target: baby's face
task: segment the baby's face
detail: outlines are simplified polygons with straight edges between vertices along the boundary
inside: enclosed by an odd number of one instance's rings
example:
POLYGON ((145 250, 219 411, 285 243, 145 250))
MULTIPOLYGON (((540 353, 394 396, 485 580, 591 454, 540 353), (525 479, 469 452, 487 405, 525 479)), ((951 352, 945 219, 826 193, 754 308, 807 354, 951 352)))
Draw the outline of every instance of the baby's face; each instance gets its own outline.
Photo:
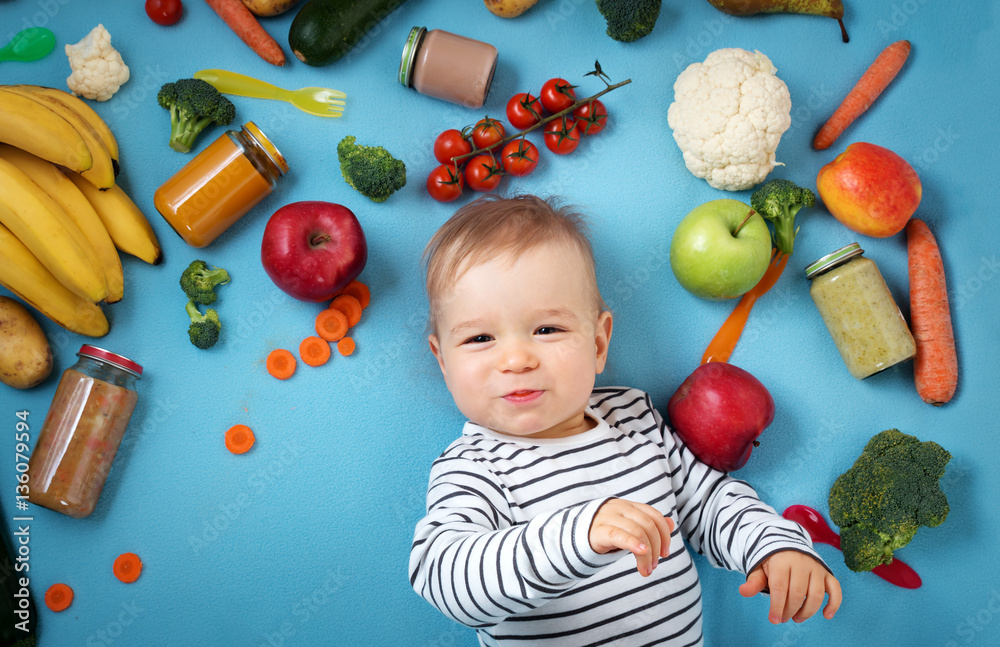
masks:
POLYGON ((585 431, 594 425, 584 414, 597 375, 604 369, 611 332, 611 316, 609 312, 597 313, 586 279, 586 266, 581 254, 569 245, 553 243, 531 249, 511 264, 507 258, 498 258, 469 269, 439 301, 436 323, 437 334, 428 339, 458 408, 470 420, 498 432, 518 437, 564 437, 585 431))

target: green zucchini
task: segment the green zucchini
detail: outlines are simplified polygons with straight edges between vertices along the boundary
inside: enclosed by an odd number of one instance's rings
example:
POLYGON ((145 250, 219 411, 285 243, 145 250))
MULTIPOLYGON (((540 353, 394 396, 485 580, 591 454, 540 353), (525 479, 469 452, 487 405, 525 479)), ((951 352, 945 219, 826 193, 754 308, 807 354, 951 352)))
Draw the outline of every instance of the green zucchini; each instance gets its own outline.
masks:
POLYGON ((289 44, 295 56, 308 65, 321 66, 329 64, 343 57, 396 8, 406 0, 309 0, 299 11, 292 22, 289 33, 289 44))

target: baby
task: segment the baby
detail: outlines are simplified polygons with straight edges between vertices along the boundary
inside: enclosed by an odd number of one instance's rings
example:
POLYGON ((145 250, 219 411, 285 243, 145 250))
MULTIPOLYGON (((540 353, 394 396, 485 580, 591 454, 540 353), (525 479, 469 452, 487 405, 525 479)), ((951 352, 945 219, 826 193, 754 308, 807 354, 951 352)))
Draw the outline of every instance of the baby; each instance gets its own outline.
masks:
POLYGON ((432 464, 425 517, 417 524, 409 562, 411 586, 424 598, 452 619, 476 629, 482 645, 588 645, 616 641, 623 645, 702 645, 702 609, 699 581, 689 550, 695 549, 716 566, 748 574, 738 591, 746 597, 770 591, 770 622, 802 621, 817 613, 828 595, 823 615, 832 619, 842 601, 839 583, 816 554, 803 530, 760 501, 752 487, 700 462, 670 429, 642 390, 594 386, 607 361, 613 319, 599 293, 591 248, 580 216, 530 195, 506 199, 488 195, 462 208, 438 230, 428 245, 426 284, 431 312, 429 344, 459 411, 468 419, 461 436, 432 464))

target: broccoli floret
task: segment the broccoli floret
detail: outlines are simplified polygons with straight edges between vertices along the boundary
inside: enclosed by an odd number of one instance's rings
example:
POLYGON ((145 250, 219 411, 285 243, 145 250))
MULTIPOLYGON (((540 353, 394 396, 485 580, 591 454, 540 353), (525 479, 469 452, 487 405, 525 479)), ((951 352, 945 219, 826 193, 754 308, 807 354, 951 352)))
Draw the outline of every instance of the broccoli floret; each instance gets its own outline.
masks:
POLYGON ((815 206, 815 195, 811 190, 799 187, 789 180, 781 179, 772 179, 757 188, 751 196, 751 207, 767 220, 771 221, 774 227, 774 245, 781 252, 792 255, 794 239, 798 231, 794 224, 795 216, 803 206, 811 207, 815 206))
POLYGON ((216 310, 211 308, 207 309, 206 313, 202 315, 194 302, 189 300, 185 308, 191 320, 188 332, 191 343, 200 349, 207 349, 217 344, 221 328, 221 323, 216 310))
POLYGON ((204 129, 211 124, 228 125, 235 117, 235 108, 232 102, 205 80, 187 78, 164 84, 159 91, 157 98, 160 106, 170 111, 171 119, 170 148, 180 152, 189 152, 195 140, 204 129))
POLYGON ((938 444, 930 441, 921 442, 915 437, 890 429, 873 436, 851 468, 835 480, 829 495, 830 518, 840 527, 841 545, 846 564, 852 571, 869 571, 878 566, 892 561, 894 551, 906 545, 921 526, 935 527, 945 522, 950 507, 938 483, 952 455, 938 444))
POLYGON ((647 35, 652 31, 659 15, 661 6, 661 0, 596 0, 597 7, 607 22, 607 35, 616 41, 625 42, 631 42, 647 35))
POLYGON ((393 193, 406 185, 406 170, 403 162, 394 158, 384 147, 357 145, 355 136, 347 136, 338 143, 337 150, 342 174, 346 182, 355 189, 375 202, 384 202, 393 193))
POLYGON ((219 268, 210 269, 204 260, 196 260, 191 262, 182 274, 180 280, 180 284, 186 295, 196 303, 204 305, 212 304, 217 298, 214 288, 218 285, 230 282, 230 277, 225 269, 219 268))

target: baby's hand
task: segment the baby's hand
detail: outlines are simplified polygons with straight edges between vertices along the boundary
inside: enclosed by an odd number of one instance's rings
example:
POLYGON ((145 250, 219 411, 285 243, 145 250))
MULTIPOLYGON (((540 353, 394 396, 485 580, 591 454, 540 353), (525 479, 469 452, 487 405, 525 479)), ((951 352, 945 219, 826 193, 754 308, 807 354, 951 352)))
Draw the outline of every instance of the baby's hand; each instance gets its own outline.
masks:
POLYGON ((669 553, 670 534, 674 527, 674 522, 651 506, 620 499, 610 499, 600 507, 592 522, 589 534, 589 541, 594 551, 602 555, 616 549, 628 550, 635 555, 639 573, 645 576, 650 575, 658 563, 659 557, 666 557, 669 553))
POLYGON ((784 550, 771 555, 750 573, 746 582, 738 589, 743 597, 752 597, 767 587, 770 591, 770 603, 769 621, 774 624, 782 623, 790 619, 800 623, 815 614, 822 604, 826 594, 830 597, 822 615, 828 619, 832 619, 841 605, 842 595, 838 580, 815 559, 807 554, 793 550, 784 550))

